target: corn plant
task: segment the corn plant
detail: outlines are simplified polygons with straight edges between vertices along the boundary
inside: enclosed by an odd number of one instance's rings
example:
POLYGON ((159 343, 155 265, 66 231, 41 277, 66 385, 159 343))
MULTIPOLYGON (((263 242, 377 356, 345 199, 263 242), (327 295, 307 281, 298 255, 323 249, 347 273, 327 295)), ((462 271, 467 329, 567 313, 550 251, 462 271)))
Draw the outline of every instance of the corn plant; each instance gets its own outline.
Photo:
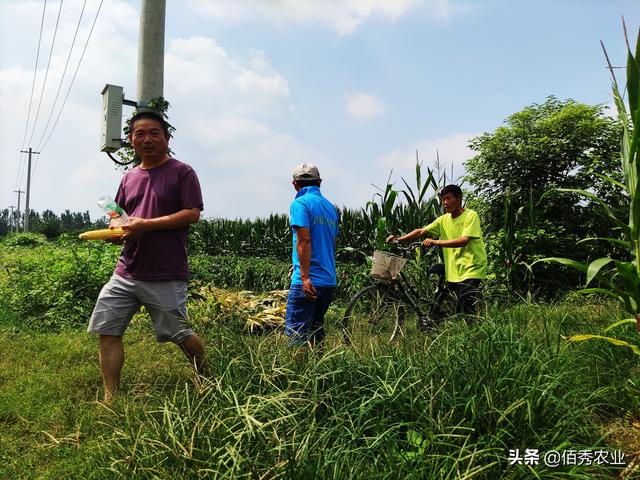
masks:
POLYGON ((367 203, 363 211, 370 222, 374 227, 374 237, 373 242, 375 250, 387 250, 386 238, 389 233, 390 227, 392 223, 396 208, 397 191, 393 189, 393 185, 391 182, 391 178, 393 171, 391 171, 384 189, 374 186, 380 191, 375 193, 373 199, 367 203))
POLYGON ((386 249, 384 240, 389 233, 396 232, 406 233, 416 228, 426 225, 434 220, 441 213, 439 198, 437 194, 438 190, 446 184, 446 173, 440 173, 439 156, 436 165, 436 170, 426 167, 426 179, 423 175, 423 166, 419 159, 416 151, 415 178, 415 191, 405 178, 400 177, 406 188, 401 190, 395 190, 391 181, 392 171, 390 174, 384 189, 377 187, 379 192, 374 195, 374 199, 368 203, 363 211, 368 216, 370 223, 374 227, 375 235, 375 249, 386 249), (399 199, 399 193, 403 194, 405 202, 401 203, 399 199))
MULTIPOLYGON (((338 260, 364 264, 374 248, 386 249, 385 238, 389 233, 404 233, 432 222, 440 213, 439 200, 436 193, 447 182, 447 175, 438 160, 434 169, 427 168, 423 171, 422 163, 416 159, 415 188, 402 178, 406 189, 396 190, 390 174, 384 187, 373 186, 377 189, 370 201, 361 209, 338 208, 340 225, 337 248, 338 260)), ((189 248, 190 253, 216 255, 237 255, 243 257, 270 257, 285 261, 291 258, 291 230, 287 214, 273 214, 268 217, 253 219, 229 219, 219 218, 203 220, 190 229, 189 248)))
POLYGON ((437 193, 447 182, 446 173, 440 173, 440 165, 439 154, 437 154, 436 165, 436 170, 427 167, 427 177, 423 182, 422 169, 422 164, 418 158, 418 153, 416 150, 415 181, 415 192, 405 179, 401 178, 406 188, 402 190, 404 196, 406 201, 406 207, 403 212, 410 216, 416 224, 413 228, 426 225, 431 222, 441 214, 440 201, 437 193))
MULTIPOLYGON (((629 216, 627 222, 616 217, 607 203, 591 192, 581 189, 557 189, 563 192, 577 194, 593 201, 599 205, 613 221, 621 234, 621 238, 587 238, 582 241, 591 241, 598 240, 625 247, 629 256, 628 260, 615 259, 608 256, 596 259, 587 264, 564 258, 553 257, 538 260, 548 262, 558 262, 586 274, 586 286, 579 292, 587 294, 600 294, 617 299, 623 304, 626 312, 633 316, 616 322, 605 329, 605 333, 621 325, 634 323, 640 332, 640 182, 639 144, 640 134, 640 37, 640 31, 636 42, 635 55, 630 47, 625 24, 623 19, 624 34, 628 49, 626 75, 628 111, 605 47, 601 42, 605 57, 611 74, 613 96, 622 129, 622 136, 620 150, 620 158, 625 180, 624 184, 608 177, 601 177, 629 196, 629 216), (589 287, 594 282, 599 282, 599 286, 589 287)), ((640 347, 610 336, 591 334, 582 334, 569 337, 569 341, 582 341, 592 339, 602 339, 618 345, 627 347, 640 356, 640 347)))

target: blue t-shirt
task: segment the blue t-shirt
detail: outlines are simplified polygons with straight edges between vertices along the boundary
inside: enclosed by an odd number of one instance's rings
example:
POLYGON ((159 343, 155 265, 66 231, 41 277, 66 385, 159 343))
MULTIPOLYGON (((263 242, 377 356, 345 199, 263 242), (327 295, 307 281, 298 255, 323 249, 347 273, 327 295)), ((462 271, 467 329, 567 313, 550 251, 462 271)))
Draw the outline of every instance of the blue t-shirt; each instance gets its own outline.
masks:
POLYGON ((314 286, 336 286, 335 253, 335 245, 338 232, 338 216, 335 207, 326 199, 322 195, 318 186, 310 186, 300 189, 290 207, 291 226, 293 231, 293 245, 292 260, 294 269, 292 275, 291 284, 302 284, 300 273, 300 264, 296 246, 297 240, 295 232, 295 226, 310 229, 311 249, 310 278, 314 286))

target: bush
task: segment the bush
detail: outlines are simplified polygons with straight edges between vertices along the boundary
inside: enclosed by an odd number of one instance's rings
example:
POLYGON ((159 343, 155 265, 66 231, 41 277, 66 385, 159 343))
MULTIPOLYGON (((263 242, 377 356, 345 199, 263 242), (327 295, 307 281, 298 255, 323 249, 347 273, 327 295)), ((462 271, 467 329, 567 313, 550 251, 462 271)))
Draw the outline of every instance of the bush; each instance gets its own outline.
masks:
POLYGON ((48 244, 30 247, 16 246, 0 251, 0 262, 5 270, 0 278, 0 294, 3 298, 6 308, 21 325, 36 330, 58 331, 64 328, 86 324, 100 290, 111 274, 119 251, 119 247, 101 242, 93 242, 82 246, 62 240, 58 245, 48 244))
POLYGON ((13 247, 30 247, 47 244, 47 238, 45 235, 36 233, 17 233, 7 236, 2 243, 4 246, 13 247))
MULTIPOLYGON (((20 242, 35 241, 35 246, 14 245, 7 248, 5 242, 0 250, 0 296, 3 300, 0 312, 0 322, 38 331, 58 331, 86 324, 101 288, 108 280, 114 269, 120 247, 102 242, 82 242, 72 235, 63 235, 54 242, 45 242, 40 235, 20 236, 20 242)), ((249 290, 260 293, 288 289, 290 284, 288 274, 291 263, 270 258, 227 256, 211 256, 204 254, 196 254, 189 257, 191 275, 189 289, 193 297, 203 285, 232 290, 249 290)), ((358 265, 347 263, 337 263, 337 287, 334 299, 339 302, 346 302, 360 289, 371 281, 369 276, 370 264, 358 265)), ((411 261, 406 269, 414 284, 420 289, 424 286, 420 268, 411 261)))

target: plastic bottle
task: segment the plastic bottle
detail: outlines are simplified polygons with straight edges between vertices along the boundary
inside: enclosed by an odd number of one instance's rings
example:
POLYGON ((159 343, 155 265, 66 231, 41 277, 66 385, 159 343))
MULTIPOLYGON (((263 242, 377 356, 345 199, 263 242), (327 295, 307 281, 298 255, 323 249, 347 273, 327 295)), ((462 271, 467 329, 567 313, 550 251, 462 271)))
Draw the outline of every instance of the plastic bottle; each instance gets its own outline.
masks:
POLYGON ((110 226, 116 227, 120 227, 128 222, 129 218, 127 214, 110 196, 104 196, 99 199, 97 203, 100 208, 108 215, 111 221, 110 226))

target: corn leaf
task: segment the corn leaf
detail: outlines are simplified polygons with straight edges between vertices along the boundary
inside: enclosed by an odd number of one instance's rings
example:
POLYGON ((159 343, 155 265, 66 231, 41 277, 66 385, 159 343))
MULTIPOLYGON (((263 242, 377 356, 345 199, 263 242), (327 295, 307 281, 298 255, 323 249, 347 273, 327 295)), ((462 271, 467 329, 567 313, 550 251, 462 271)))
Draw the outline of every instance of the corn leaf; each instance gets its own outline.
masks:
POLYGON ((628 313, 638 314, 638 305, 640 302, 640 280, 634 264, 630 262, 625 262, 615 261, 616 268, 620 277, 621 277, 625 287, 625 291, 628 293, 632 306, 632 310, 628 313))
POLYGON ((419 193, 419 202, 423 201, 425 197, 429 187, 432 186, 437 191, 438 186, 432 171, 430 168, 427 168, 428 177, 419 193))
POLYGON ((587 265, 577 261, 571 259, 559 257, 548 257, 540 259, 533 262, 529 265, 530 267, 536 264, 541 262, 548 263, 559 263, 579 271, 586 273, 588 268, 587 265))
POLYGON ((635 325, 638 321, 634 318, 630 318, 626 319, 620 320, 607 327, 603 332, 607 332, 612 329, 624 324, 629 324, 631 323, 635 325))
POLYGON ((401 179, 407 188, 406 190, 401 190, 404 195, 409 205, 417 205, 417 201, 414 192, 403 177, 401 177, 401 179))
POLYGON ((605 241, 619 245, 629 249, 631 245, 629 241, 622 240, 608 237, 589 237, 580 240, 576 243, 581 243, 591 241, 605 241))
POLYGON ((609 257, 604 257, 595 260, 590 263, 587 270, 586 286, 588 286, 593 279, 598 275, 601 269, 613 261, 613 259, 609 257))
POLYGON ((595 172, 593 172, 593 174, 602 179, 624 190, 626 190, 626 185, 608 176, 595 172))
MULTIPOLYGON (((636 126, 640 121, 640 65, 638 64, 637 57, 640 56, 640 31, 636 47, 636 56, 635 58, 628 44, 627 67, 627 83, 628 99, 632 120, 636 126)), ((625 29, 625 37, 626 35, 626 27, 625 29)))
POLYGON ((397 196, 397 192, 391 189, 391 185, 387 186, 386 198, 384 202, 383 209, 383 213, 385 217, 393 218, 393 206, 395 202, 397 196))
POLYGON ((640 355, 640 347, 618 339, 611 337, 599 335, 591 334, 580 334, 565 338, 567 341, 574 342, 580 342, 588 340, 597 339, 604 340, 609 342, 617 346, 622 346, 630 348, 636 355, 640 355))
POLYGON ((579 289, 576 293, 587 295, 592 294, 601 294, 615 299, 625 301, 620 290, 613 288, 609 289, 603 288, 586 288, 584 289, 579 289))

